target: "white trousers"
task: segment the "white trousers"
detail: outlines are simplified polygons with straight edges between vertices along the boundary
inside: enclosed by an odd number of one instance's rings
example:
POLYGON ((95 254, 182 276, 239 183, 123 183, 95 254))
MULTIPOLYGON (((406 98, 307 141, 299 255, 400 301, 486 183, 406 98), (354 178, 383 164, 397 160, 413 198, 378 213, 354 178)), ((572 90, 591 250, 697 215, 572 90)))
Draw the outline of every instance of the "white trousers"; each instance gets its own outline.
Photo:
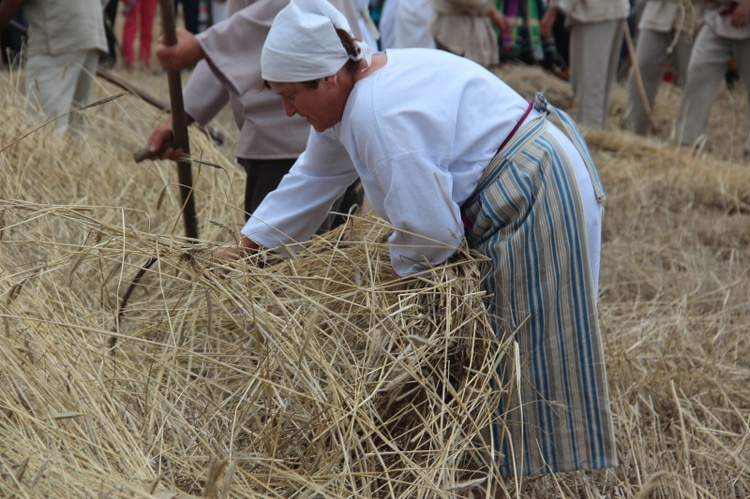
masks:
MULTIPOLYGON (((708 26, 703 26, 694 45, 688 69, 687 81, 682 94, 674 129, 674 139, 682 144, 692 144, 706 134, 711 110, 730 60, 734 56, 741 81, 745 88, 746 94, 750 100, 750 39, 742 40, 731 40, 719 36, 708 26)), ((747 144, 745 150, 750 151, 747 144)))
POLYGON ((576 101, 576 122, 589 128, 602 129, 606 127, 611 90, 615 80, 623 38, 623 20, 614 20, 601 22, 573 24, 570 28, 570 63, 571 81, 576 101))
POLYGON ((71 117, 68 113, 74 105, 78 106, 88 103, 92 93, 94 77, 97 67, 100 54, 96 49, 70 52, 55 55, 31 55, 26 64, 26 91, 30 115, 43 119, 59 118, 56 123, 57 131, 63 131, 67 129, 71 117), (41 109, 43 117, 37 112, 41 109))
MULTIPOLYGON (((675 71, 677 83, 684 88, 687 78, 690 56, 693 45, 686 42, 684 34, 680 36, 671 54, 666 51, 674 40, 675 31, 661 32, 645 29, 640 31, 636 49, 636 59, 643 85, 646 100, 652 113, 654 109, 654 103, 667 63, 671 62, 675 71)), ((634 73, 631 68, 627 85, 628 102, 627 129, 632 132, 641 135, 649 135, 650 125, 640 92, 636 83, 634 73)))

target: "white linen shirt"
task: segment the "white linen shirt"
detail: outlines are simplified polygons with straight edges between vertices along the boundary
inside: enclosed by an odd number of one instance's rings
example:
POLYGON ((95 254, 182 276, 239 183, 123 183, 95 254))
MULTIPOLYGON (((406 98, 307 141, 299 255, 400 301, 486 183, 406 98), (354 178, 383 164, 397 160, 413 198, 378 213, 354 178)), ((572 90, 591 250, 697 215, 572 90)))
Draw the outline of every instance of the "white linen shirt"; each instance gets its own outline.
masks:
POLYGON ((367 199, 375 211, 397 229, 389 239, 392 267, 400 275, 409 275, 424 269, 426 263, 440 264, 453 254, 463 238, 460 205, 472 194, 483 171, 528 107, 528 102, 491 72, 465 58, 430 49, 387 50, 387 65, 356 83, 348 99, 341 122, 322 133, 311 131, 306 149, 275 191, 268 195, 242 229, 242 234, 265 247, 271 248, 308 239, 324 219, 333 203, 357 177, 361 178, 367 199))

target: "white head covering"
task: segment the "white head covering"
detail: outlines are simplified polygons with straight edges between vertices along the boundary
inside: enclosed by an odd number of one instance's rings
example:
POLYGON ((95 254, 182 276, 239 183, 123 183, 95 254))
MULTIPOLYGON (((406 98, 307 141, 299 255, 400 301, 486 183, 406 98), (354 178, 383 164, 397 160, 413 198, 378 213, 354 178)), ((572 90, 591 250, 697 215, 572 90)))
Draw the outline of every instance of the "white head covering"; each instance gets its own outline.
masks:
POLYGON ((359 49, 356 57, 350 57, 336 33, 336 29, 343 29, 352 34, 351 29, 344 15, 326 0, 292 0, 275 18, 263 47, 261 57, 261 72, 264 80, 275 82, 301 82, 314 80, 335 74, 351 59, 358 60, 365 59, 369 68, 371 58, 371 49, 365 42, 357 41, 354 45, 359 49))

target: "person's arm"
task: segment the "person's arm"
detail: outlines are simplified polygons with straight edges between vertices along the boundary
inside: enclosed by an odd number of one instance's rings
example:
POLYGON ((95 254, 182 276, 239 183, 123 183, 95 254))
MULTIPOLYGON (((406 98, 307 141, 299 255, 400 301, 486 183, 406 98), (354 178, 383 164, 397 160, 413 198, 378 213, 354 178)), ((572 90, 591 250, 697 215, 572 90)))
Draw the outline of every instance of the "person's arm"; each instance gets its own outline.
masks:
POLYGON ((164 45, 162 36, 157 40, 156 55, 162 67, 168 71, 180 71, 194 66, 206 56, 200 44, 194 35, 183 28, 177 26, 176 30, 177 43, 170 46, 164 45))
POLYGON ((11 20, 15 15, 19 9, 22 4, 24 0, 2 0, 0 3, 0 29, 5 29, 9 24, 11 20))
POLYGON ((553 26, 555 23, 560 12, 560 8, 555 5, 551 5, 545 12, 540 20, 539 27, 540 25, 540 33, 543 39, 546 40, 554 38, 552 31, 553 26))
POLYGON ((510 33, 512 29, 510 22, 506 19, 502 12, 501 12, 493 5, 491 5, 487 13, 493 25, 497 28, 501 35, 506 35, 510 33))
MULTIPOLYGON (((187 125, 195 121, 204 126, 214 118, 229 101, 229 95, 222 83, 213 73, 204 61, 200 61, 190 77, 183 91, 183 98, 187 125)), ((173 126, 171 113, 154 129, 147 142, 147 146, 153 155, 153 159, 160 159, 178 161, 183 151, 167 147, 163 149, 163 144, 173 139, 173 126)))
POLYGON ((288 173, 284 176, 276 189, 267 195, 253 213, 241 231, 244 236, 265 248, 273 249, 285 245, 293 246, 312 237, 330 212, 332 205, 358 177, 351 159, 332 131, 320 133, 312 131, 308 140, 306 150, 302 153, 288 173))
POLYGON ((253 241, 247 237, 244 236, 237 242, 226 244, 218 248, 211 256, 213 264, 211 269, 218 277, 223 278, 229 273, 231 263, 238 261, 246 257, 260 249, 260 245, 253 241))

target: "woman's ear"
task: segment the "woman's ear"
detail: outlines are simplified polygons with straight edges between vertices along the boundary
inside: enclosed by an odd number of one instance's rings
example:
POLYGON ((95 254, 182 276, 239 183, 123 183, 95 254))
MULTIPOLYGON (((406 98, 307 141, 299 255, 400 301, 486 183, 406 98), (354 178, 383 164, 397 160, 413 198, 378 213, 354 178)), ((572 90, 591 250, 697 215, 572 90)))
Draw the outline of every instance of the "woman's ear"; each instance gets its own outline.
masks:
POLYGON ((324 80, 325 83, 328 88, 335 88, 339 83, 339 74, 337 73, 330 76, 325 77, 324 80))

